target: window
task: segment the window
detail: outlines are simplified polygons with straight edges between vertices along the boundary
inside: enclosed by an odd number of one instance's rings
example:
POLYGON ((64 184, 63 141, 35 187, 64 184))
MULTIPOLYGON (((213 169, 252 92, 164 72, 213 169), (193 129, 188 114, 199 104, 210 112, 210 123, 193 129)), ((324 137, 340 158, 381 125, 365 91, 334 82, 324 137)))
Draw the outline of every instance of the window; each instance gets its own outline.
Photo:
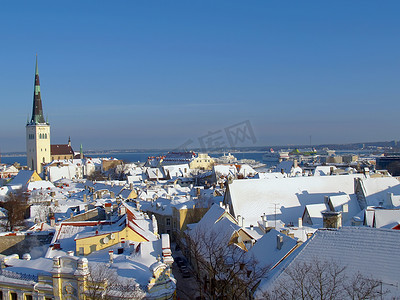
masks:
POLYGON ((33 300, 33 298, 31 294, 25 294, 25 300, 33 300))
POLYGON ((17 293, 13 292, 10 292, 10 299, 13 300, 17 300, 17 293))
POLYGON ((171 224, 171 219, 170 218, 166 218, 166 226, 170 226, 171 224))

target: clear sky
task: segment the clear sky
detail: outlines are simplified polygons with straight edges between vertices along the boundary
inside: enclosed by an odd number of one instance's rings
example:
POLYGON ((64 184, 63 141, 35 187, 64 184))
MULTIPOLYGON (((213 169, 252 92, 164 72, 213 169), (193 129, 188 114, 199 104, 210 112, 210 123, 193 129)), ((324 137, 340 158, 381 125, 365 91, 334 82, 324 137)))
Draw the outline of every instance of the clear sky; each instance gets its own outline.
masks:
POLYGON ((400 1, 237 1, 233 0, 169 1, 10 1, 2 2, 0 10, 1 100, 0 151, 25 151, 25 124, 32 111, 35 57, 38 52, 43 110, 51 125, 52 143, 66 143, 69 135, 77 151, 81 142, 86 149, 177 147, 190 139, 197 145, 200 137, 244 121, 249 121, 258 145, 308 144, 312 135, 312 144, 399 140, 400 80, 400 1))

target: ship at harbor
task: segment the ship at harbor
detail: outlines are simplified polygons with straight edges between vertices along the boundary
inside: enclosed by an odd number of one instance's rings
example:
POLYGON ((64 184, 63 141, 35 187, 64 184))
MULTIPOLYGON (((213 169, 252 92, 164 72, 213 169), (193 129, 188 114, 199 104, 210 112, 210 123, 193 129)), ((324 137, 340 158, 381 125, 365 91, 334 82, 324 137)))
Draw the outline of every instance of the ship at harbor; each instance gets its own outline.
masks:
POLYGON ((278 162, 284 160, 288 160, 289 158, 289 152, 287 151, 274 151, 273 148, 270 148, 270 150, 263 154, 262 159, 265 162, 269 163, 273 163, 278 162))

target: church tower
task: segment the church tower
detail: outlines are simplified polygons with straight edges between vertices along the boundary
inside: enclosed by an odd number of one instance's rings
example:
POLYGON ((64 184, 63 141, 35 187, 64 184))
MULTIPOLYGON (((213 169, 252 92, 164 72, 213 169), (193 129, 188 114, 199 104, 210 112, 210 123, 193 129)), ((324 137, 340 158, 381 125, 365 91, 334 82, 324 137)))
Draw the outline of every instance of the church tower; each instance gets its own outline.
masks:
POLYGON ((39 175, 42 171, 42 164, 51 162, 50 143, 50 125, 45 120, 43 115, 42 102, 41 98, 39 77, 37 57, 36 55, 36 60, 35 81, 34 85, 33 108, 31 120, 27 123, 26 128, 27 163, 29 170, 36 170, 39 175))

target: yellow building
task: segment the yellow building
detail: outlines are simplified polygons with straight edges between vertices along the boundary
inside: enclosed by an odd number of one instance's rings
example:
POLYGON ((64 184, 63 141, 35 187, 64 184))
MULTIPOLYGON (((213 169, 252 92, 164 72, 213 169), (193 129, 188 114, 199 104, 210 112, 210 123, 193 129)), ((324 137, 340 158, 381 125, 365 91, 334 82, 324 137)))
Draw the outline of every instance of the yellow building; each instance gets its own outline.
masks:
POLYGON ((190 163, 189 165, 190 169, 213 170, 212 169, 215 163, 214 159, 210 157, 207 153, 198 153, 198 156, 193 159, 190 163))
POLYGON ((171 271, 172 259, 170 246, 169 235, 165 234, 160 237, 157 232, 157 225, 155 219, 151 220, 144 214, 122 203, 120 210, 120 215, 116 222, 106 221, 98 221, 64 222, 58 225, 54 237, 45 257, 31 260, 29 255, 25 254, 21 260, 17 255, 2 258, 1 262, 0 283, 0 299, 24 300, 42 299, 40 300, 61 299, 79 300, 105 298, 109 299, 152 299, 156 300, 175 299, 176 283, 171 271))
POLYGON ((95 262, 83 257, 78 257, 70 254, 51 258, 40 258, 32 260, 24 255, 24 259, 20 259, 16 256, 3 258, 0 276, 0 299, 15 300, 31 300, 35 299, 46 300, 54 299, 79 300, 107 298, 108 299, 152 299, 156 300, 169 299, 175 299, 176 280, 172 277, 170 266, 159 259, 154 258, 155 262, 145 269, 145 263, 139 263, 126 259, 124 255, 113 255, 112 259, 107 253, 104 260, 97 258, 95 262), (113 259, 123 263, 124 271, 132 271, 131 277, 118 276, 119 265, 113 263, 113 259), (144 283, 137 279, 135 275, 144 278, 146 275, 146 282, 144 283), (144 271, 142 275, 136 274, 132 270, 144 271))

